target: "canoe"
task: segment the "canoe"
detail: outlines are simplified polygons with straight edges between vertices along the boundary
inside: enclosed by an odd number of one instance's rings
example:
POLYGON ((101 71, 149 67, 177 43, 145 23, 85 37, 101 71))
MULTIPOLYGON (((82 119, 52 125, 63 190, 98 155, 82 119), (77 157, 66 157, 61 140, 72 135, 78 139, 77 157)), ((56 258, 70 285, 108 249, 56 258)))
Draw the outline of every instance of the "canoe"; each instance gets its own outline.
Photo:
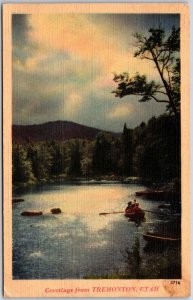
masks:
POLYGON ((42 211, 25 211, 20 214, 23 216, 38 216, 43 215, 42 211))
POLYGON ((171 204, 167 203, 163 204, 162 204, 157 207, 160 209, 164 209, 165 208, 170 209, 171 208, 171 204))
POLYGON ((180 237, 172 237, 162 236, 158 234, 154 233, 145 233, 147 234, 143 234, 143 238, 148 242, 169 242, 174 243, 182 241, 180 237))
POLYGON ((142 211, 140 212, 136 213, 138 212, 125 213, 125 216, 129 218, 130 220, 134 221, 139 220, 143 220, 145 215, 146 214, 142 211))
POLYGON ((12 201, 12 203, 15 203, 24 202, 24 199, 18 198, 13 198, 12 201))
POLYGON ((168 202, 168 199, 173 200, 179 199, 180 198, 180 194, 176 192, 161 190, 143 190, 145 191, 141 191, 135 192, 136 196, 143 197, 147 199, 157 200, 164 201, 168 202))

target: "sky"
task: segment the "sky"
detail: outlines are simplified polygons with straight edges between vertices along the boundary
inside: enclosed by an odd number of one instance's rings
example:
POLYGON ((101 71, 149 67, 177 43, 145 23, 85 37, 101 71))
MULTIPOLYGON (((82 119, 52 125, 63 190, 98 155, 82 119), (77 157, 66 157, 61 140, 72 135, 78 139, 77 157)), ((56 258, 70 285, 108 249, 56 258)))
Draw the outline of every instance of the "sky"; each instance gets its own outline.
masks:
POLYGON ((139 97, 127 96, 121 99, 115 97, 112 91, 116 88, 116 84, 113 80, 113 73, 128 72, 131 77, 137 73, 146 74, 149 80, 159 80, 159 76, 151 61, 141 60, 133 56, 135 51, 133 34, 137 32, 148 34, 149 28, 162 26, 168 34, 173 26, 179 27, 179 15, 163 14, 150 15, 128 14, 37 14, 29 15, 13 14, 12 19, 12 38, 13 118, 13 124, 38 124, 50 121, 65 120, 76 122, 84 125, 121 133, 125 122, 129 128, 134 128, 143 121, 147 122, 152 117, 164 113, 165 105, 151 101, 144 103, 138 102, 139 97))

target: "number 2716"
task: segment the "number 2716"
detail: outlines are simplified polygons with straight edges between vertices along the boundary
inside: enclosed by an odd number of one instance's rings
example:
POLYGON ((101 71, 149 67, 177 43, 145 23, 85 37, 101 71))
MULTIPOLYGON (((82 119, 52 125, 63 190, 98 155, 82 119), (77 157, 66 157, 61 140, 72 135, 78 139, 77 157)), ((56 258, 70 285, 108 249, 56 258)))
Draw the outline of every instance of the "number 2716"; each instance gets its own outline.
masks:
POLYGON ((180 281, 170 281, 170 284, 175 285, 180 285, 180 281))

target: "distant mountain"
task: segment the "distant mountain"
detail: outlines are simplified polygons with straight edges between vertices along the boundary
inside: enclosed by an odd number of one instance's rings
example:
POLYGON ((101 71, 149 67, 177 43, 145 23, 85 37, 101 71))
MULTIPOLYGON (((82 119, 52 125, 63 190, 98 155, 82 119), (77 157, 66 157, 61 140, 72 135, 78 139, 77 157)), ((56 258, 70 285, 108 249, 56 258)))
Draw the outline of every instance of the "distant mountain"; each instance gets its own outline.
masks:
MULTIPOLYGON (((33 125, 12 125, 12 136, 13 140, 21 143, 29 141, 63 141, 75 138, 86 139, 90 140, 94 139, 99 132, 108 132, 99 129, 78 124, 73 122, 67 121, 52 121, 54 122, 49 122, 41 124, 33 125)), ((117 136, 119 133, 111 133, 117 136)))

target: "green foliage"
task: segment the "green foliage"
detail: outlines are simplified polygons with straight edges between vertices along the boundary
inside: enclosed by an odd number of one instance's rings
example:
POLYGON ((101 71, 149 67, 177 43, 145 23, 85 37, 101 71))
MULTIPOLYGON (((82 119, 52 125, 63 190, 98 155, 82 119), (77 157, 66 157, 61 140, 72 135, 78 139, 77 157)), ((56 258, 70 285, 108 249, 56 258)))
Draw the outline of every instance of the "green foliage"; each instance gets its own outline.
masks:
POLYGON ((22 146, 17 144, 13 144, 12 158, 13 164, 12 163, 13 178, 13 182, 16 183, 29 183, 34 181, 34 177, 32 169, 32 164, 30 160, 29 158, 28 160, 27 152, 26 148, 22 146))
MULTIPOLYGON (((149 82, 148 83, 147 78, 145 75, 141 75, 138 73, 133 77, 129 78, 129 75, 125 76, 124 75, 125 73, 119 75, 115 74, 113 75, 115 75, 113 80, 118 83, 118 88, 112 92, 116 94, 114 95, 121 98, 127 95, 134 95, 139 96, 141 97, 139 101, 141 102, 145 102, 151 100, 161 88, 161 84, 156 84, 154 80, 149 82)), ((166 100, 162 100, 167 103, 168 101, 166 100)))
POLYGON ((51 157, 52 155, 51 162, 52 160, 51 173, 53 175, 57 175, 65 173, 65 148, 63 144, 61 143, 52 142, 51 145, 51 157))
POLYGON ((52 162, 52 157, 50 149, 48 144, 44 142, 45 143, 33 144, 29 144, 28 147, 28 157, 30 160, 32 164, 32 167, 34 175, 38 181, 46 181, 50 177, 52 162))
POLYGON ((70 140, 63 142, 29 142, 23 145, 13 144, 13 184, 21 183, 44 182, 55 179, 70 177, 82 177, 87 178, 107 176, 112 176, 110 178, 134 176, 139 177, 153 181, 170 181, 175 178, 180 179, 180 120, 173 116, 167 115, 163 115, 157 118, 153 117, 146 125, 143 121, 136 129, 129 129, 125 123, 122 135, 114 135, 110 133, 100 132, 93 141, 77 139, 70 140))
POLYGON ((81 168, 80 166, 82 176, 85 177, 89 177, 93 175, 93 156, 94 146, 95 142, 93 141, 83 141, 82 145, 81 156, 81 168))
POLYGON ((60 179, 65 178, 68 176, 82 176, 87 177, 93 175, 93 167, 92 163, 93 157, 93 151, 95 142, 84 140, 75 139, 64 142, 29 142, 26 144, 16 145, 18 144, 13 144, 13 184, 23 183, 44 182, 54 179, 60 179))
POLYGON ((139 102, 145 102, 152 99, 159 103, 166 103, 166 109, 177 116, 180 111, 180 60, 179 56, 180 44, 180 29, 173 27, 169 36, 166 39, 164 30, 160 27, 156 29, 151 28, 147 37, 138 33, 135 34, 136 41, 135 45, 137 49, 134 54, 134 57, 139 57, 140 59, 144 59, 152 61, 153 65, 157 70, 160 78, 160 82, 148 81, 145 75, 140 75, 138 72, 134 77, 130 77, 128 73, 124 72, 118 75, 115 72, 113 81, 114 80, 118 85, 117 89, 113 91, 116 97, 120 97, 121 98, 127 95, 132 95, 139 96, 139 102))
POLYGON ((78 140, 76 140, 72 145, 71 149, 70 158, 70 162, 69 175, 76 176, 80 176, 80 172, 81 162, 80 164, 81 158, 80 149, 80 145, 78 140))
POLYGON ((105 174, 109 172, 111 167, 111 162, 109 154, 110 150, 110 143, 111 143, 109 135, 102 132, 97 135, 96 139, 95 150, 94 148, 93 164, 94 172, 97 174, 105 174))
POLYGON ((124 163, 123 168, 123 172, 124 176, 132 176, 133 174, 133 130, 127 128, 127 127, 126 123, 124 126, 122 138, 123 150, 123 161, 124 163))
POLYGON ((119 169, 118 167, 120 156, 120 151, 121 145, 118 139, 115 138, 109 133, 100 132, 97 136, 93 155, 93 168, 94 174, 101 175, 109 174, 114 173, 119 173, 119 169))
POLYGON ((167 181, 173 178, 180 178, 180 162, 181 158, 180 149, 180 121, 174 117, 164 115, 157 118, 154 117, 150 119, 147 125, 140 126, 133 130, 133 136, 133 158, 134 174, 143 178, 147 178, 152 180, 156 180, 167 181))

